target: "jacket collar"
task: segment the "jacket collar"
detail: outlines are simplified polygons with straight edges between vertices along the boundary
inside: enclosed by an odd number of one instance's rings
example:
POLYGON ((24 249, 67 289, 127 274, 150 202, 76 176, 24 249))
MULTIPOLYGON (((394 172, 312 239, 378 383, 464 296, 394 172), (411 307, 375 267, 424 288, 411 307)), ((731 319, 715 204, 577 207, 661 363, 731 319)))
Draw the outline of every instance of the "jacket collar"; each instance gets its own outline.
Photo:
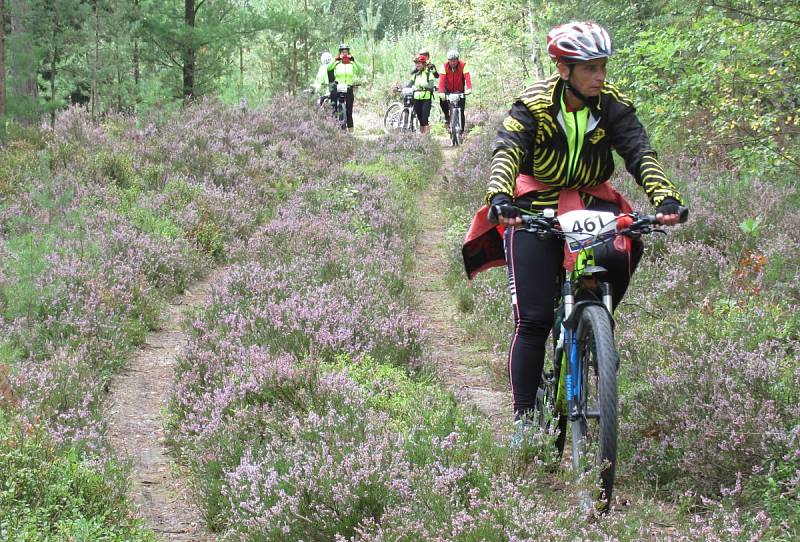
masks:
MULTIPOLYGON (((560 100, 561 94, 564 90, 565 82, 558 74, 556 74, 548 80, 548 82, 550 93, 550 104, 549 108, 553 118, 557 117, 560 110, 560 100)), ((594 97, 590 97, 587 103, 593 116, 600 117, 601 103, 602 92, 600 96, 594 97)))

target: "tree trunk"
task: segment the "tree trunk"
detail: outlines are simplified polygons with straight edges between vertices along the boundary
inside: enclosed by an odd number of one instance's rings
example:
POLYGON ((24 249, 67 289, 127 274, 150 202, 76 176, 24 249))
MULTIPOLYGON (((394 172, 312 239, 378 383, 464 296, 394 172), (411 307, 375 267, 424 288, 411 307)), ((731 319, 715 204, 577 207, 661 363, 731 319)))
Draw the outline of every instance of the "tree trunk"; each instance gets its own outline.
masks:
POLYGON ((91 117, 93 122, 96 122, 96 116, 99 112, 98 80, 99 58, 99 11, 98 0, 94 0, 95 31, 95 41, 94 60, 92 70, 91 106, 91 117))
MULTIPOLYGON (((309 69, 310 64, 311 64, 310 60, 309 29, 310 23, 306 22, 303 27, 303 46, 304 50, 303 69, 304 76, 306 76, 309 69)), ((308 0, 304 0, 304 14, 308 15, 308 0)))
MULTIPOLYGON (((33 43, 17 44, 20 61, 11 63, 12 77, 12 95, 35 98, 38 94, 36 63, 30 54, 34 47, 33 43)), ((28 34, 28 17, 30 13, 30 7, 25 0, 11 0, 10 7, 11 35, 28 34)), ((26 41, 31 41, 29 36, 25 36, 26 41)))
MULTIPOLYGON (((134 86, 134 102, 135 106, 139 104, 140 75, 140 66, 139 49, 138 32, 136 32, 133 37, 133 56, 134 86)), ((139 0, 134 0, 134 4, 137 22, 139 22, 140 13, 139 10, 139 0)))
POLYGON ((184 104, 188 104, 195 96, 195 74, 196 52, 194 46, 194 38, 193 34, 195 26, 195 17, 196 13, 194 0, 185 0, 185 22, 188 30, 186 42, 184 45, 183 62, 183 94, 184 104))
POLYGON ((5 72, 5 0, 0 0, 0 117, 5 116, 5 88, 6 87, 5 72))
POLYGON ((528 21, 531 45, 532 43, 531 57, 534 73, 534 79, 537 81, 542 79, 542 70, 540 54, 540 48, 538 44, 536 20, 530 4, 529 3, 528 12, 528 21))
POLYGON ((56 112, 55 106, 56 100, 56 75, 57 71, 58 49, 54 49, 51 57, 50 74, 50 90, 51 108, 50 117, 51 129, 53 129, 55 124, 56 112))
POLYGON ((294 95, 297 88, 296 82, 297 72, 297 46, 296 48, 297 40, 296 36, 294 32, 292 32, 290 37, 291 41, 290 56, 290 72, 288 80, 291 94, 294 95))

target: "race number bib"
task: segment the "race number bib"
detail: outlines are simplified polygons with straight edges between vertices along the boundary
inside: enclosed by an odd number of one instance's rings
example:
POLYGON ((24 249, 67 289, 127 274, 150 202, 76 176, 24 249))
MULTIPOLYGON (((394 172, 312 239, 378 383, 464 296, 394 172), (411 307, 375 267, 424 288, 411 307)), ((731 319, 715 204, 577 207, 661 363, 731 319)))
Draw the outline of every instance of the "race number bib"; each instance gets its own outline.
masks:
POLYGON ((341 93, 346 93, 348 89, 348 85, 347 84, 339 83, 337 85, 337 91, 341 93))
POLYGON ((565 213, 557 218, 565 235, 565 240, 570 252, 577 252, 594 244, 598 236, 604 233, 615 230, 616 226, 615 213, 586 210, 576 210, 565 213))

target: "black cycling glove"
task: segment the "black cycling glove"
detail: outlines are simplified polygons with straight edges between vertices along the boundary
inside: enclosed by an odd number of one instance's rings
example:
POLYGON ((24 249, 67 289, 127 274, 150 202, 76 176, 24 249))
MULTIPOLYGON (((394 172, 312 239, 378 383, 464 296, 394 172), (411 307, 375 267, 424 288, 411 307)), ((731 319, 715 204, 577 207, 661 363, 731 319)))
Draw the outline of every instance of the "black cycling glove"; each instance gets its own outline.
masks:
POLYGON ((500 216, 507 218, 515 218, 520 216, 520 211, 518 207, 514 206, 512 198, 506 194, 498 193, 492 197, 488 213, 488 219, 493 223, 498 223, 500 216))
POLYGON ((688 217, 688 209, 684 207, 675 199, 671 197, 665 197, 657 208, 655 213, 660 213, 664 215, 680 214, 680 221, 685 222, 688 217))

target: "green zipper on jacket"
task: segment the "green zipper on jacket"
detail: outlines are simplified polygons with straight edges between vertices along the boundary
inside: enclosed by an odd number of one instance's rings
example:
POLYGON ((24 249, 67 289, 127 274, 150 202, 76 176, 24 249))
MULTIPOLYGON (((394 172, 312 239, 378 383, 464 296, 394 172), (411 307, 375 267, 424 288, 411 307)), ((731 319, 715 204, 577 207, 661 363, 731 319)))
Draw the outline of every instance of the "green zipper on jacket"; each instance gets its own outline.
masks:
POLYGON ((585 106, 580 110, 572 112, 568 112, 564 101, 564 95, 562 91, 561 100, 561 104, 562 118, 564 119, 565 131, 568 147, 568 158, 566 184, 569 185, 574 179, 584 140, 584 135, 588 124, 589 112, 589 108, 585 106))

